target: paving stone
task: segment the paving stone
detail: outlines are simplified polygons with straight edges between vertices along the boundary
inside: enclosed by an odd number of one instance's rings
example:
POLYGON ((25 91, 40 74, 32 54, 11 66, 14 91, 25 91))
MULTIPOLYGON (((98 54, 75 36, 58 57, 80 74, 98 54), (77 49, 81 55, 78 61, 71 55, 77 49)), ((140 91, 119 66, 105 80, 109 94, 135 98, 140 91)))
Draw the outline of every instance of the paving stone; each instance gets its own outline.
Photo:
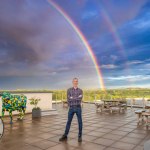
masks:
POLYGON ((112 143, 111 147, 118 148, 122 150, 132 150, 135 146, 136 145, 132 144, 121 142, 117 142, 113 144, 112 143))
POLYGON ((103 138, 99 138, 95 140, 94 139, 94 143, 100 144, 101 145, 108 146, 112 145, 112 143, 116 142, 113 140, 103 138))

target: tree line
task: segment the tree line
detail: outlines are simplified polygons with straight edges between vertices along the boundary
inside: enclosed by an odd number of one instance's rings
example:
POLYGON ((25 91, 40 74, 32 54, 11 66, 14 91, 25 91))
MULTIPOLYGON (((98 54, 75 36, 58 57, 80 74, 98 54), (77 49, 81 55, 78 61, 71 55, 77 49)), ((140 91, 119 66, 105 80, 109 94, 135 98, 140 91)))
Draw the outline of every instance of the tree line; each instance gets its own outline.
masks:
MULTIPOLYGON (((126 89, 108 89, 104 91, 102 90, 97 89, 93 90, 83 90, 83 101, 91 101, 105 99, 118 99, 135 98, 150 98, 150 89, 134 88, 128 88, 126 89)), ((53 93, 53 100, 66 100, 67 98, 66 94, 66 90, 54 90, 53 93)))

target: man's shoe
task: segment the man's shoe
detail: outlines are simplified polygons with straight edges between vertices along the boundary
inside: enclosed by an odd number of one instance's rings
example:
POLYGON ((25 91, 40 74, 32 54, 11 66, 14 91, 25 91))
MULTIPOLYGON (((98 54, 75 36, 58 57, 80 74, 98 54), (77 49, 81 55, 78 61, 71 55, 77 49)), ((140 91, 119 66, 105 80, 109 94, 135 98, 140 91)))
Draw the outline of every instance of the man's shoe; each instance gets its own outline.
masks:
POLYGON ((59 141, 63 141, 67 140, 67 136, 65 135, 63 135, 59 140, 59 141))
POLYGON ((78 137, 78 142, 82 142, 82 137, 78 137))

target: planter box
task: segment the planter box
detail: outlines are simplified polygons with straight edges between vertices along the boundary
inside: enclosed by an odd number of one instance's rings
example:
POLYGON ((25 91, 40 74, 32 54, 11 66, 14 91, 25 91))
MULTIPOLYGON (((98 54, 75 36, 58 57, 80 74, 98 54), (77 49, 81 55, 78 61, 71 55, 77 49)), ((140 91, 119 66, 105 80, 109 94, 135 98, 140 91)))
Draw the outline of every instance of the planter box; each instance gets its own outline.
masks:
POLYGON ((41 109, 33 109, 32 112, 32 118, 37 118, 41 117, 41 109))

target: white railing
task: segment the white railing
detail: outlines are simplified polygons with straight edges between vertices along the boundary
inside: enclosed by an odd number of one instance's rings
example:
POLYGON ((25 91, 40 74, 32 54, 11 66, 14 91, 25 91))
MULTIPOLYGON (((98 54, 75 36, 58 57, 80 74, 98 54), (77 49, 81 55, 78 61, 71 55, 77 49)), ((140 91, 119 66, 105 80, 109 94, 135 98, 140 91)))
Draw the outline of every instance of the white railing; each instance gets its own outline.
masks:
MULTIPOLYGON (((132 108, 137 107, 142 108, 146 107, 144 106, 149 103, 150 105, 150 101, 146 101, 148 100, 148 98, 144 98, 140 97, 142 98, 126 98, 127 106, 132 108)), ((101 103, 101 99, 97 99, 96 96, 97 98, 97 94, 94 95, 94 100, 90 100, 90 99, 89 95, 84 95, 83 100, 83 102, 88 103, 101 103), (84 98, 86 97, 87 99, 84 98)), ((57 96, 57 94, 55 95, 56 99, 52 101, 54 102, 52 103, 63 103, 61 102, 66 101, 66 99, 64 95, 62 95, 64 94, 60 95, 60 92, 57 96)))

